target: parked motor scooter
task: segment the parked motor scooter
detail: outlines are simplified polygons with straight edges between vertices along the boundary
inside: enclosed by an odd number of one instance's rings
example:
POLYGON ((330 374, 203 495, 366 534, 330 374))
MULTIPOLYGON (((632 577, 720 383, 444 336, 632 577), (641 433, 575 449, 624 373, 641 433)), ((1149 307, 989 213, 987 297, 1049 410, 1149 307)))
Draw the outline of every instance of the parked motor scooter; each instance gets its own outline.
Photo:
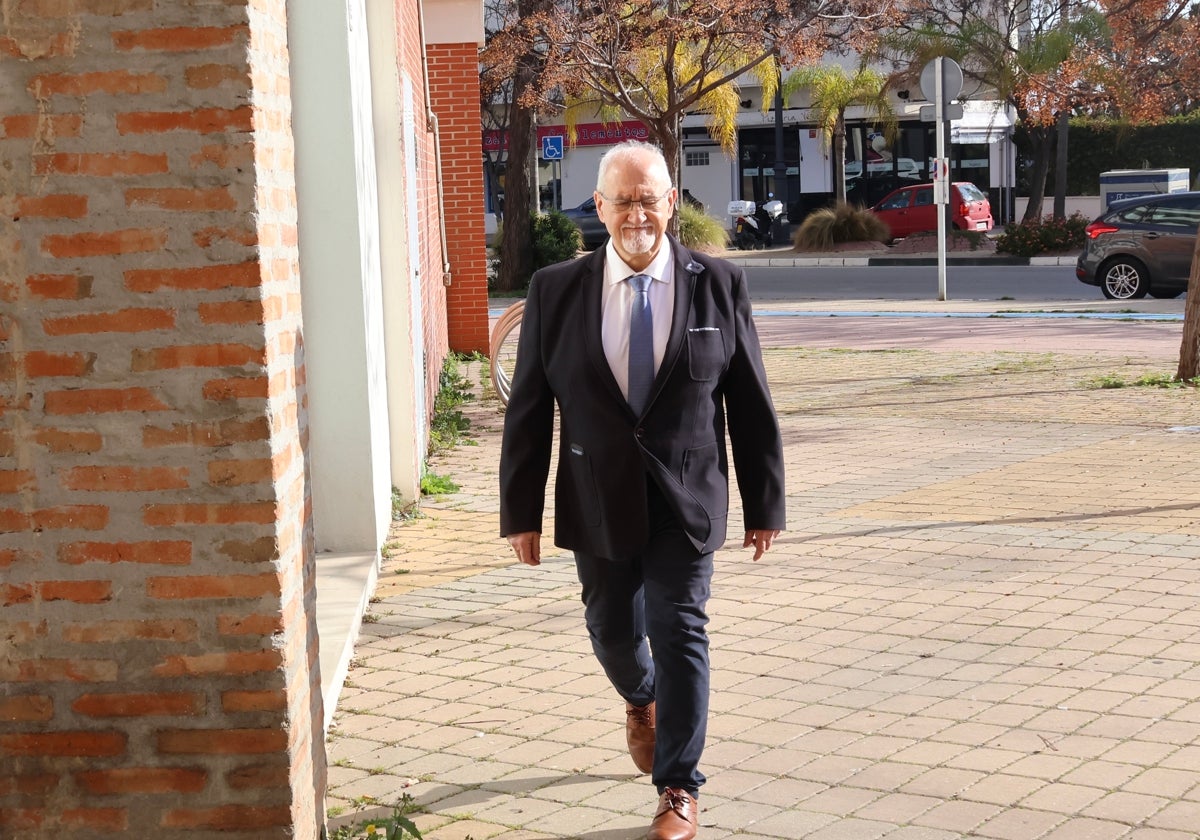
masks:
POLYGON ((743 250, 771 247, 773 243, 773 222, 782 215, 783 207, 781 201, 771 200, 758 207, 752 201, 733 201, 728 204, 727 213, 735 219, 733 226, 733 246, 743 250))

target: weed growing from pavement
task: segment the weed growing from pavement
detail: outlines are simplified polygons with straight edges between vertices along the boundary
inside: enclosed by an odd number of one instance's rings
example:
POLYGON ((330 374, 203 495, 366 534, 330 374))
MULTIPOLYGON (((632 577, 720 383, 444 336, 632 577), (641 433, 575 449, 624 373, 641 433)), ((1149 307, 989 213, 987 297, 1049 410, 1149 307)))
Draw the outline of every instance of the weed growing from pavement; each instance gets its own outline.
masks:
POLYGON ((429 454, 433 455, 451 449, 456 446, 473 444, 468 435, 470 420, 464 416, 459 407, 474 399, 470 383, 460 370, 460 365, 467 358, 457 354, 451 354, 445 360, 439 382, 439 388, 434 401, 434 409, 429 436, 429 454))
MULTIPOLYGON (((393 521, 410 521, 421 517, 416 502, 409 502, 405 501, 397 488, 392 487, 392 517, 393 521)), ((384 546, 385 550, 389 546, 384 546)))
POLYGON ((453 480, 448 477, 439 475, 434 473, 426 473, 421 479, 420 485, 422 495, 435 497, 449 494, 457 492, 460 488, 453 480))
POLYGON ((1047 353, 1011 359, 1006 359, 991 366, 988 372, 992 374, 1009 374, 1023 372, 1030 372, 1053 369, 1055 365, 1055 359, 1053 354, 1047 353))
MULTIPOLYGON (((470 421, 460 410, 461 406, 475 398, 470 382, 461 370, 461 364, 486 361, 479 353, 468 355, 450 354, 444 362, 434 403, 434 411, 429 434, 428 455, 432 456, 460 445, 476 445, 469 435, 470 421)), ((460 488, 452 479, 428 471, 420 480, 421 496, 440 496, 457 492, 460 488)), ((406 501, 397 488, 392 488, 392 521, 409 521, 421 517, 417 501, 406 501)))
POLYGON ((1136 379, 1130 380, 1118 374, 1106 374, 1087 381, 1084 386, 1095 389, 1113 389, 1131 387, 1151 387, 1169 389, 1194 388, 1200 388, 1200 377, 1186 380, 1180 380, 1169 374, 1147 374, 1136 379))
MULTIPOLYGON (((371 819, 364 819, 352 824, 339 827, 329 834, 330 840, 403 840, 410 837, 416 840, 422 840, 422 835, 408 815, 421 810, 406 792, 399 801, 392 805, 392 813, 388 816, 371 819)), ((373 797, 363 796, 353 800, 357 813, 367 806, 376 804, 373 797)), ((375 771, 367 771, 374 776, 375 771)), ((379 768, 379 773, 386 772, 379 768)))

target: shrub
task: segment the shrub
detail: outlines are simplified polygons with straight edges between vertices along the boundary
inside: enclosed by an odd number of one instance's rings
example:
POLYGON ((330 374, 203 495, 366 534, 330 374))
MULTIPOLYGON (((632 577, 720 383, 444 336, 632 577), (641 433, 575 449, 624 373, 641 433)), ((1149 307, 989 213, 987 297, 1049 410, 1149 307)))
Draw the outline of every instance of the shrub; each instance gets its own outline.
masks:
POLYGON ((717 250, 723 249, 728 245, 729 235, 728 231, 721 222, 707 215, 703 209, 695 207, 687 202, 680 202, 677 207, 679 218, 679 240, 684 246, 702 251, 717 250))
MULTIPOLYGON (((582 245, 582 237, 578 228, 568 217, 555 209, 545 214, 532 213, 532 271, 575 257, 582 245)), ((499 273, 501 260, 499 248, 503 233, 503 220, 497 226, 495 258, 489 261, 488 286, 489 292, 495 292, 495 280, 499 273)), ((528 285, 530 277, 523 277, 518 288, 503 294, 522 293, 528 285)))
POLYGON ((1021 257, 1029 257, 1041 254, 1075 250, 1083 247, 1085 236, 1084 231, 1091 220, 1079 213, 1075 213, 1066 219, 1055 219, 1049 216, 1036 220, 1008 224, 997 241, 996 249, 998 253, 1006 253, 1021 257))
POLYGON ((577 226, 566 216, 556 209, 544 214, 536 215, 533 222, 533 270, 574 258, 582 245, 582 238, 577 226))
POLYGON ((842 202, 834 206, 815 210, 806 217, 793 236, 794 247, 800 251, 819 251, 828 250, 836 244, 847 242, 867 242, 871 241, 886 242, 891 238, 887 225, 868 209, 842 202))

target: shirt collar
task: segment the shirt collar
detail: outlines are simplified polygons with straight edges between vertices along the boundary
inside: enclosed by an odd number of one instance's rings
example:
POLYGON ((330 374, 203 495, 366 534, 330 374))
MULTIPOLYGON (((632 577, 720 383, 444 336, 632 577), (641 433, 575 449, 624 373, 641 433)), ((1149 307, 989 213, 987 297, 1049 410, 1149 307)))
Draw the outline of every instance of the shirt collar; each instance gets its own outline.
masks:
POLYGON ((614 285, 622 282, 633 275, 644 274, 651 276, 655 281, 668 282, 671 274, 666 270, 671 264, 673 250, 671 240, 664 235, 662 246, 658 253, 648 266, 643 271, 636 271, 628 266, 617 252, 610 238, 606 246, 605 274, 607 283, 614 285))

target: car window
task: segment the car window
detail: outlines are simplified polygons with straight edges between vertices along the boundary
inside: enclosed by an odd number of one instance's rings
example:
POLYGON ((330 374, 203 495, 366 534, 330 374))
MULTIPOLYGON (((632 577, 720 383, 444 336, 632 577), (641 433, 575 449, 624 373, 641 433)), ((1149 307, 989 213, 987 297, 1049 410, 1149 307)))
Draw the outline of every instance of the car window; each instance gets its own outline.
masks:
POLYGON ((1147 209, 1145 205, 1134 205, 1134 206, 1111 212, 1106 218, 1106 221, 1118 222, 1135 223, 1140 222, 1147 209))
POLYGON ((1195 202, 1188 201, 1162 202, 1148 207, 1143 222, 1150 224, 1187 228, 1195 231, 1200 225, 1200 207, 1194 206, 1195 202))
POLYGON ((909 203, 912 190, 904 190, 886 199, 879 204, 879 209, 883 210, 902 209, 907 207, 909 203))
POLYGON ((964 202, 976 202, 985 200, 987 198, 980 189, 973 183, 962 183, 956 185, 964 202))
POLYGON ((596 210, 594 197, 588 199, 582 204, 579 207, 579 209, 588 212, 592 212, 596 210))
POLYGON ((933 190, 930 188, 924 188, 916 190, 915 206, 927 206, 933 204, 933 190))

